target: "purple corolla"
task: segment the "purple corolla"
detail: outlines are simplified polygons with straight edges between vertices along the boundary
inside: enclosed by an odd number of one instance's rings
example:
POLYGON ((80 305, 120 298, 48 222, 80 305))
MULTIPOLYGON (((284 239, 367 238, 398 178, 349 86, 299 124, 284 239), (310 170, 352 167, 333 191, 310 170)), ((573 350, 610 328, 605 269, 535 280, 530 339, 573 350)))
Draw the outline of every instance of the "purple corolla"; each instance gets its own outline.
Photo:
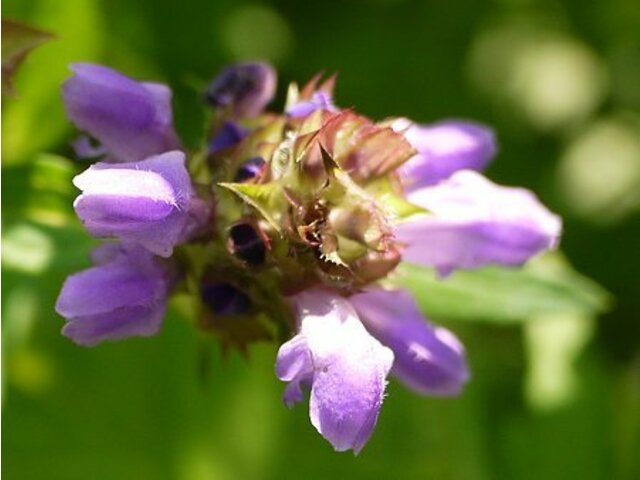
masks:
POLYGON ((166 257, 170 256, 174 246, 184 239, 188 232, 193 216, 190 210, 193 203, 197 204, 189 175, 184 165, 185 157, 181 151, 172 151, 137 162, 112 164, 108 163, 97 163, 73 179, 75 184, 83 192, 74 203, 75 210, 89 232, 96 237, 115 237, 124 242, 138 243, 155 254, 166 257))
POLYGON ((149 336, 157 333, 160 328, 165 311, 167 297, 171 281, 171 269, 157 258, 139 246, 126 246, 114 244, 106 244, 94 251, 93 259, 96 266, 68 277, 64 284, 56 304, 56 311, 67 320, 62 333, 79 345, 92 346, 106 340, 115 340, 135 336, 149 336))
POLYGON ((305 386, 311 388, 310 405, 310 416, 312 424, 338 451, 353 449, 357 454, 373 432, 384 396, 387 375, 393 362, 393 353, 367 332, 348 300, 325 290, 310 290, 297 295, 293 300, 294 308, 299 325, 299 333, 279 348, 276 371, 279 379, 289 382, 284 395, 284 402, 290 406, 302 399, 301 387, 305 386))
POLYGON ((492 130, 485 126, 474 122, 459 120, 448 120, 426 125, 415 124, 405 119, 394 121, 393 128, 403 134, 407 140, 418 152, 398 169, 399 175, 406 190, 411 191, 434 184, 449 177, 458 170, 467 169, 481 171, 485 169, 497 152, 497 146, 495 136, 492 130))
POLYGON ((532 193, 525 189, 497 186, 476 172, 467 170, 455 173, 452 177, 436 185, 422 188, 410 193, 407 198, 411 202, 425 209, 427 213, 415 215, 397 225, 395 231, 396 238, 407 245, 402 255, 405 261, 434 268, 443 276, 456 269, 471 269, 490 264, 497 264, 510 266, 519 265, 540 252, 553 248, 557 245, 561 231, 560 218, 547 210, 532 193))
POLYGON ((137 161, 150 156, 178 148, 180 144, 173 127, 171 103, 171 92, 167 86, 156 83, 141 83, 109 68, 92 64, 79 63, 71 65, 74 75, 65 82, 62 88, 63 98, 67 115, 79 129, 85 131, 100 142, 108 154, 107 161, 128 162, 137 161))
POLYGON ((278 378, 289 383, 285 390, 284 401, 289 407, 303 399, 302 387, 310 389, 310 416, 312 425, 339 451, 352 449, 357 454, 372 434, 383 401, 387 375, 390 371, 405 384, 419 393, 437 395, 457 395, 468 376, 463 347, 448 330, 430 325, 420 314, 414 301, 407 292, 374 289, 346 298, 327 290, 315 289, 299 294, 291 299, 299 326, 297 335, 280 347, 276 369, 278 378))

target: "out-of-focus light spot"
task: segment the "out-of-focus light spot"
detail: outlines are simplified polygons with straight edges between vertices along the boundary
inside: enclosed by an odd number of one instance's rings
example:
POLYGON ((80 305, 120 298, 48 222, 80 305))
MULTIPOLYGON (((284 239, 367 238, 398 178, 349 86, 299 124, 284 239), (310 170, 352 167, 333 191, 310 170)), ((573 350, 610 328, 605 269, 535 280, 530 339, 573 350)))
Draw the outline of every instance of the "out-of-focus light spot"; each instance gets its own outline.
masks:
POLYGON ((75 220, 71 207, 73 195, 76 190, 72 183, 72 178, 77 172, 76 168, 69 159, 52 154, 42 153, 35 157, 31 171, 29 182, 32 194, 28 196, 25 211, 27 217, 47 225, 58 226, 66 225, 75 220))
POLYGON ((472 46, 469 61, 469 71, 473 82, 489 96, 506 110, 513 109, 531 124, 542 131, 570 126, 589 116, 602 101, 608 89, 608 75, 603 63, 589 47, 564 33, 537 28, 531 25, 514 22, 492 28, 478 35, 472 46))
POLYGON ((2 313, 3 319, 3 336, 7 341, 7 345, 11 348, 20 348, 27 343, 33 329, 35 321, 37 317, 39 306, 39 299, 35 289, 24 286, 14 286, 9 291, 3 300, 4 301, 2 313))
POLYGON ((562 194, 567 205, 573 212, 596 224, 610 224, 637 210, 640 206, 640 118, 629 115, 600 120, 588 127, 570 143, 560 160, 557 172, 558 189, 562 194))
POLYGON ((72 183, 72 179, 76 172, 76 169, 71 161, 67 158, 56 155, 46 153, 42 153, 37 156, 34 161, 30 178, 30 185, 37 190, 46 190, 62 194, 68 194, 76 189, 72 183))
POLYGON ((594 334, 594 322, 592 318, 573 315, 553 315, 540 318, 532 319, 525 325, 525 337, 528 360, 528 369, 525 386, 526 400, 531 408, 540 411, 547 411, 559 408, 568 404, 574 396, 579 385, 574 363, 594 334))
POLYGON ((44 271, 49 265, 52 259, 54 251, 54 247, 51 239, 44 233, 35 227, 28 224, 18 224, 5 229, 2 238, 2 259, 3 267, 29 274, 38 274, 44 271))
POLYGON ((54 384, 54 370, 52 360, 41 353, 30 349, 21 349, 8 359, 8 372, 9 380, 11 384, 25 393, 33 395, 40 395, 48 390, 54 384))
POLYGON ((225 20, 222 32, 223 36, 222 40, 229 52, 236 60, 259 59, 265 59, 274 62, 279 62, 286 58, 291 50, 293 43, 293 34, 285 18, 272 8, 268 6, 255 4, 242 7, 231 13, 225 20))
POLYGON ((229 480, 236 478, 232 473, 229 467, 228 462, 214 451, 202 445, 191 445, 186 448, 184 457, 180 463, 180 473, 179 478, 182 480, 200 480, 204 479, 229 480))

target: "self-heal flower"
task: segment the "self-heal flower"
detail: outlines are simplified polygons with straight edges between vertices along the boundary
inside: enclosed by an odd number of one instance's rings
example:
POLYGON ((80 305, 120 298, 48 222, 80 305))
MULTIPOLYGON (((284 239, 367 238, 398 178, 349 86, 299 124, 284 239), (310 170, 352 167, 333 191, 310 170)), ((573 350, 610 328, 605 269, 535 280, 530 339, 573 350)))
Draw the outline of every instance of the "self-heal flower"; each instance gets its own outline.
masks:
POLYGON ((409 194, 407 198, 411 202, 425 209, 427 213, 415 215, 396 226, 395 233, 397 239, 406 244, 402 259, 416 264, 436 268, 441 275, 446 275, 455 269, 471 269, 490 264, 497 264, 510 266, 519 265, 540 252, 553 248, 557 245, 561 230, 560 218, 548 211, 531 192, 521 188, 502 187, 494 184, 476 172, 467 170, 458 172, 449 179, 431 187, 425 187, 409 194))
POLYGON ((458 120, 449 120, 427 125, 421 125, 415 124, 405 119, 399 119, 392 125, 395 130, 403 133, 405 137, 418 152, 398 169, 398 173, 406 190, 411 191, 436 183, 449 177, 458 170, 467 169, 483 171, 496 154, 497 147, 494 133, 491 129, 483 125, 473 122, 458 120))
POLYGON ((84 135, 74 145, 79 156, 104 159, 73 179, 81 192, 73 207, 91 235, 119 239, 94 251, 94 267, 67 278, 55 308, 67 321, 63 333, 82 346, 134 335, 151 335, 159 330, 169 291, 174 287, 192 300, 199 329, 217 338, 224 352, 233 347, 246 354, 251 343, 289 337, 278 351, 275 374, 286 383, 283 399, 288 408, 303 400, 308 390, 310 423, 339 451, 360 451, 373 433, 381 407, 389 373, 418 394, 443 396, 458 395, 470 376, 463 346, 450 330, 430 323, 408 291, 393 289, 396 267, 403 261, 434 268, 443 276, 456 269, 471 269, 490 264, 514 266, 557 244, 562 223, 527 190, 497 186, 475 172, 484 169, 497 151, 492 130, 473 122, 449 121, 421 126, 404 119, 379 122, 333 104, 334 75, 321 83, 320 74, 301 88, 289 86, 284 112, 263 112, 274 92, 276 76, 272 67, 262 63, 244 63, 226 68, 209 84, 204 97, 215 110, 205 130, 210 133, 199 152, 181 152, 172 126, 169 90, 162 85, 139 83, 107 68, 84 64, 74 65, 75 75, 62 87, 68 116, 99 144, 84 135))
POLYGON ((349 299, 368 331, 384 345, 392 349, 394 354, 393 375, 416 392, 427 395, 458 395, 469 376, 465 359, 463 346, 451 332, 442 327, 433 325, 424 318, 414 300, 408 292, 401 290, 392 291, 374 288, 350 297, 349 299))
POLYGON ((97 266, 68 277, 64 284, 56 304, 56 311, 68 321, 61 332, 77 344, 87 346, 92 346, 106 340, 115 340, 135 336, 149 336, 158 332, 165 312, 166 300, 171 280, 171 272, 161 261, 139 246, 122 246, 114 244, 106 244, 96 250, 92 258, 97 266))
POLYGON ((73 179, 73 183, 83 192, 74 203, 75 210, 89 232, 96 237, 115 237, 124 242, 133 242, 138 243, 157 255, 166 257, 170 255, 174 246, 181 242, 187 235, 192 217, 189 207, 198 202, 195 198, 189 175, 185 167, 185 158, 182 152, 172 151, 138 162, 114 164, 98 163, 73 179))
POLYGON ((164 85, 156 83, 140 83, 107 67, 84 63, 71 64, 74 75, 66 80, 62 88, 63 98, 67 115, 80 130, 84 130, 99 141, 108 153, 108 161, 128 162, 135 161, 160 153, 178 148, 180 144, 173 127, 171 103, 171 91, 164 85))
POLYGON ((304 292, 294 297, 293 301, 300 332, 279 349, 276 369, 278 378, 289 383, 285 391, 284 400, 289 407, 302 399, 301 387, 311 388, 310 405, 311 424, 339 451, 352 449, 356 454, 360 451, 373 432, 383 399, 387 376, 393 361, 393 354, 366 331, 348 300, 328 291, 317 289, 304 292))

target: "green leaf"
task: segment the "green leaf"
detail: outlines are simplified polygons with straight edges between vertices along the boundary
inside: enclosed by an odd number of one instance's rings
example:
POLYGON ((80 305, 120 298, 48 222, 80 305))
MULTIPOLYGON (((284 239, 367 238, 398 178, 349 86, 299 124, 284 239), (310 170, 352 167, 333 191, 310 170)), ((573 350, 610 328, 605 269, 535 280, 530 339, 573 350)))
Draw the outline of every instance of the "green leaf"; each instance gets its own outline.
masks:
POLYGON ((258 184, 230 183, 220 182, 218 185, 233 192, 245 202, 257 210, 264 218, 276 231, 280 232, 280 228, 277 216, 281 211, 285 201, 286 201, 280 186, 276 183, 258 184))
POLYGON ((605 310, 609 302, 609 295, 602 287, 571 269, 569 265, 555 265, 551 272, 547 266, 540 268, 540 262, 559 262, 554 258, 538 259, 528 269, 516 269, 491 267, 470 271, 458 271, 441 280, 433 270, 402 263, 398 270, 399 274, 394 280, 395 284, 411 291, 421 307, 431 318, 440 319, 505 323, 520 322, 544 315, 555 314, 595 314, 605 310))
POLYGON ((12 81, 16 70, 34 48, 45 42, 55 37, 52 34, 12 20, 8 20, 2 19, 2 94, 13 94, 12 81))

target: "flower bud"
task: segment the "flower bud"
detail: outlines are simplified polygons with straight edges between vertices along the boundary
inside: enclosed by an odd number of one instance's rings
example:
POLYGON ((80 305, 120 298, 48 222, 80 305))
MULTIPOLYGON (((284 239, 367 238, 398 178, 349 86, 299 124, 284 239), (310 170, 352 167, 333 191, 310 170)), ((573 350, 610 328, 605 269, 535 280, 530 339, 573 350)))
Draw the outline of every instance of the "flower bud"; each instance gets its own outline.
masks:
POLYGON ((236 315, 245 313, 249 310, 251 303, 248 296, 231 284, 224 282, 218 283, 204 283, 201 287, 200 293, 202 301, 206 305, 217 315, 236 315))
POLYGON ((254 227, 246 223, 240 223, 231 227, 229 237, 229 249, 233 255, 251 266, 258 266, 263 264, 265 260, 266 250, 266 245, 254 227))
POLYGON ((234 179, 234 182, 241 183, 250 181, 259 176, 263 169, 265 162, 262 157, 256 156, 246 161, 238 170, 234 179))
POLYGON ((272 98, 275 92, 276 84, 276 74, 273 68, 268 63, 257 62, 255 63, 240 63, 226 68, 210 83, 205 92, 205 99, 213 106, 217 108, 224 108, 229 107, 236 117, 253 117, 258 115, 272 98))

